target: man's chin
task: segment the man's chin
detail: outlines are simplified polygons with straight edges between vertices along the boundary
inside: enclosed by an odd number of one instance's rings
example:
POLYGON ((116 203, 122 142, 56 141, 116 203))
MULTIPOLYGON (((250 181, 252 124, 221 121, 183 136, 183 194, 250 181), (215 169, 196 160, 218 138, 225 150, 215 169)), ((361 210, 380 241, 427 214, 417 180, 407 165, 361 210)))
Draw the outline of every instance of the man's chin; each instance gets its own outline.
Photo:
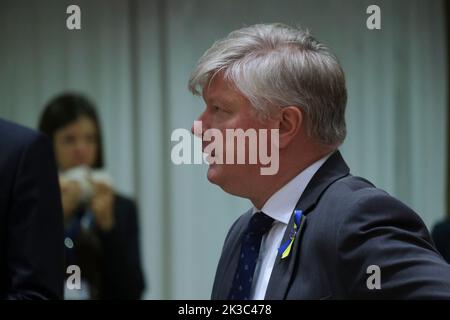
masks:
POLYGON ((228 183, 233 182, 229 180, 232 175, 232 171, 229 170, 226 165, 222 164, 210 164, 207 173, 207 178, 209 182, 218 186, 228 193, 230 193, 229 188, 226 188, 228 183))
POLYGON ((210 164, 208 168, 207 175, 207 177, 208 181, 214 184, 216 184, 220 186, 219 181, 220 183, 220 174, 221 176, 219 165, 215 164, 210 164))
POLYGON ((208 181, 216 185, 226 192, 233 195, 242 197, 243 195, 239 194, 238 190, 232 187, 236 185, 231 183, 230 176, 231 172, 223 169, 225 169, 224 165, 216 164, 211 164, 208 169, 207 176, 208 181))

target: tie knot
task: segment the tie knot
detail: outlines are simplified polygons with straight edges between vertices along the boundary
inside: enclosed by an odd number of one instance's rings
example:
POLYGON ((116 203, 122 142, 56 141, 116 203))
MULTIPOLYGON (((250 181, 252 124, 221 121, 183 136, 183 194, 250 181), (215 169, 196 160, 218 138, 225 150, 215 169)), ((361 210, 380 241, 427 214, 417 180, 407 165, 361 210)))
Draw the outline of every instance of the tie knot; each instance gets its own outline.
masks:
POLYGON ((267 215, 262 212, 256 212, 251 218, 248 225, 247 230, 248 235, 253 236, 261 236, 270 230, 274 221, 274 219, 267 215))

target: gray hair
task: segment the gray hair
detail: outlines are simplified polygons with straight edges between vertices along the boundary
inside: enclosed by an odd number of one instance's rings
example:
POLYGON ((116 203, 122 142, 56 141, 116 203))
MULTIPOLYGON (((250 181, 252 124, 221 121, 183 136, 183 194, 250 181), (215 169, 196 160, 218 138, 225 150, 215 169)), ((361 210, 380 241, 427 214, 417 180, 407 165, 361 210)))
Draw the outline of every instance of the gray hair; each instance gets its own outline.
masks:
POLYGON ((255 109, 268 117, 275 107, 296 106, 302 109, 306 116, 308 133, 322 143, 326 145, 340 145, 344 140, 346 135, 345 110, 347 99, 344 73, 333 53, 325 46, 312 37, 308 31, 278 24, 259 24, 233 31, 225 38, 214 43, 212 47, 206 51, 199 61, 189 80, 189 90, 196 95, 200 95, 202 90, 218 72, 222 72, 225 79, 231 82, 250 102, 255 109))

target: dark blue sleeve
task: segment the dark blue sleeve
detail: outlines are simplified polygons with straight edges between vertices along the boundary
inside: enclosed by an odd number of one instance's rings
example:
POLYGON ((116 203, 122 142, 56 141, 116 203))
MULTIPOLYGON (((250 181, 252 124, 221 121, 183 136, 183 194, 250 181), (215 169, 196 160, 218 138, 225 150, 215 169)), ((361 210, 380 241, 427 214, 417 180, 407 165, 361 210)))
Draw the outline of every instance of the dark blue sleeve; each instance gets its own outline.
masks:
POLYGON ((346 291, 346 296, 355 299, 450 299, 450 267, 436 250, 426 227, 418 215, 405 205, 382 191, 373 191, 360 190, 357 195, 352 194, 352 198, 358 201, 350 201, 336 237, 336 245, 339 256, 337 273, 342 275, 342 286, 346 291), (374 274, 373 270, 368 273, 367 268, 372 265, 378 266, 380 270, 380 289, 369 289, 367 284, 370 275, 374 274))
POLYGON ((432 233, 432 237, 437 249, 443 257, 447 262, 448 263, 450 263, 450 220, 445 220, 445 221, 438 223, 433 229, 432 233))
POLYGON ((104 262, 103 260, 102 281, 102 299, 140 299, 145 285, 141 264, 139 240, 139 229, 137 211, 136 207, 133 201, 120 196, 116 196, 115 201, 114 212, 116 221, 112 230, 107 232, 98 231, 102 243, 104 262))
POLYGON ((63 299, 64 270, 63 251, 63 218, 57 172, 52 148, 47 138, 37 133, 32 135, 27 144, 22 148, 13 184, 11 205, 8 213, 7 242, 7 270, 10 281, 10 287, 6 295, 6 299, 63 299))

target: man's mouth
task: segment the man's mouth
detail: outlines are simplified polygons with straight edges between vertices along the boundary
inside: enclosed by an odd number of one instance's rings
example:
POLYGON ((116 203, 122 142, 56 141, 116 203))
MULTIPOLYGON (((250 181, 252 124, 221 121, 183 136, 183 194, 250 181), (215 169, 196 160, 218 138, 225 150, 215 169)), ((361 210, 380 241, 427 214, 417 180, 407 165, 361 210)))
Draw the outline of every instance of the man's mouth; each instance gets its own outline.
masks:
POLYGON ((210 156, 214 157, 215 155, 215 150, 214 148, 208 152, 206 150, 207 146, 211 143, 210 142, 206 143, 204 142, 202 145, 202 152, 208 155, 209 156, 210 156))

